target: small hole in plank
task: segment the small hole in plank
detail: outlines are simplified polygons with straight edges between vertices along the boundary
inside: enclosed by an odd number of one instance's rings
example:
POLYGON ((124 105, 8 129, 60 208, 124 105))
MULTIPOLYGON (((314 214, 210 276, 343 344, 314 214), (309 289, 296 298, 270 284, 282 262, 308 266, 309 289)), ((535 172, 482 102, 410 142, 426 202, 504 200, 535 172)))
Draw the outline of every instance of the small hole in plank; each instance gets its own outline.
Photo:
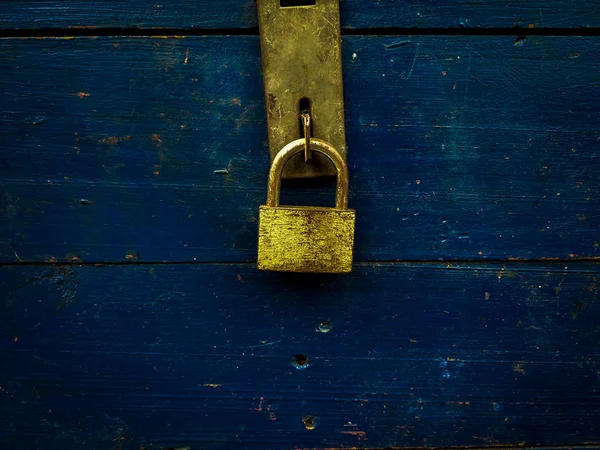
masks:
POLYGON ((306 429, 309 430, 314 430, 317 426, 318 425, 317 420, 317 416, 311 414, 307 414, 302 417, 302 421, 304 424, 306 429))
POLYGON ((316 5, 316 0, 280 0, 280 7, 284 8, 289 7, 309 6, 313 6, 316 5))
POLYGON ((307 356, 302 354, 298 354, 297 356, 296 354, 292 360, 292 366, 293 366, 297 369, 304 369, 309 366, 308 362, 308 358, 307 356))
POLYGON ((331 331, 332 329, 332 325, 331 321, 321 321, 318 325, 316 330, 322 333, 327 333, 331 331))

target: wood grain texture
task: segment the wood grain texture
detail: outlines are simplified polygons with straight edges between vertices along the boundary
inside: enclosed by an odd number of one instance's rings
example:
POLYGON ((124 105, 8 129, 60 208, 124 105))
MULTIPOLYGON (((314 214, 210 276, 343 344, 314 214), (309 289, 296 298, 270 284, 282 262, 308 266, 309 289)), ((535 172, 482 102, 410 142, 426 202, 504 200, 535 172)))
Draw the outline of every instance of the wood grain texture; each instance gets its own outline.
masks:
MULTIPOLYGON (((258 36, 172 39, 124 38, 36 39, 3 39, 0 43, 3 100, 0 104, 0 190, 0 260, 5 261, 254 261, 256 257, 258 206, 264 204, 269 163, 258 36)), ((600 172, 597 62, 600 58, 599 38, 539 37, 516 43, 512 37, 347 37, 343 39, 347 135, 350 171, 350 207, 357 211, 355 260, 597 258, 600 254, 600 172)), ((333 183, 312 190, 284 189, 283 203, 333 205, 333 183)))
POLYGON ((362 264, 346 276, 314 276, 260 272, 252 265, 150 265, 22 267, 0 267, 0 444, 2 448, 73 449, 159 449, 172 447, 269 449, 342 447, 383 448, 390 446, 451 446, 580 444, 598 441, 597 426, 600 420, 599 376, 600 266, 584 263, 543 265, 514 263, 506 265, 362 264), (309 413, 317 417, 315 430, 306 430, 301 418, 309 413), (309 364, 300 370, 294 366, 294 355, 306 355, 309 364))
MULTIPOLYGON (((596 0, 554 0, 550 2, 538 0, 525 2, 520 0, 417 0, 398 1, 394 0, 377 0, 366 3, 359 0, 344 0, 340 3, 342 24, 346 28, 378 28, 401 27, 436 28, 514 27, 575 28, 600 26, 600 3, 596 0)), ((89 27, 157 27, 186 28, 248 28, 257 26, 256 9, 254 0, 234 0, 204 1, 174 0, 159 2, 152 0, 61 0, 4 0, 0 6, 0 28, 66 28, 89 27)))

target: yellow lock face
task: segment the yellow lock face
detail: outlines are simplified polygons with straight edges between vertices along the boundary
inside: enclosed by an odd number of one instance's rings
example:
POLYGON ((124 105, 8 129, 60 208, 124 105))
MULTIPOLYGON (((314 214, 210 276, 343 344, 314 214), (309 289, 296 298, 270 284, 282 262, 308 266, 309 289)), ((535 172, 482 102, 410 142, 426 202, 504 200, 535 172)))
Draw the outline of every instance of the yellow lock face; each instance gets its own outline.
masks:
POLYGON ((262 270, 293 272, 326 273, 346 273, 352 270, 355 218, 355 211, 321 207, 260 206, 259 218, 258 268, 262 270))

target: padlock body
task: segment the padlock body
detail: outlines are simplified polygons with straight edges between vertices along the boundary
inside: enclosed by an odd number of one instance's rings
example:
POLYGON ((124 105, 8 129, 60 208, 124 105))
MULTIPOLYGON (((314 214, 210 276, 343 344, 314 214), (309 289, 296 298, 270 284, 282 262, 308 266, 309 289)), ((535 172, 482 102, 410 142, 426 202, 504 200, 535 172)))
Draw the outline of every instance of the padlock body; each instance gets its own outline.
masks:
POLYGON ((280 206, 276 207, 260 206, 259 218, 258 269, 263 270, 293 272, 326 273, 346 273, 352 270, 355 218, 355 211, 321 207, 280 206))

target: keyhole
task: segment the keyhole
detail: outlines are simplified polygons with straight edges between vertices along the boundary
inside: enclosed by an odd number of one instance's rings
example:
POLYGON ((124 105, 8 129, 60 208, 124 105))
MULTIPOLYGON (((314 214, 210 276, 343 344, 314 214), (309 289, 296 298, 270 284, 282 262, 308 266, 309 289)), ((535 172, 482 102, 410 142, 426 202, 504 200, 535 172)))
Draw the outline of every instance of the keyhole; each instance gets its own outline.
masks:
POLYGON ((316 0, 280 0, 280 7, 284 8, 287 7, 312 6, 316 5, 316 0))

